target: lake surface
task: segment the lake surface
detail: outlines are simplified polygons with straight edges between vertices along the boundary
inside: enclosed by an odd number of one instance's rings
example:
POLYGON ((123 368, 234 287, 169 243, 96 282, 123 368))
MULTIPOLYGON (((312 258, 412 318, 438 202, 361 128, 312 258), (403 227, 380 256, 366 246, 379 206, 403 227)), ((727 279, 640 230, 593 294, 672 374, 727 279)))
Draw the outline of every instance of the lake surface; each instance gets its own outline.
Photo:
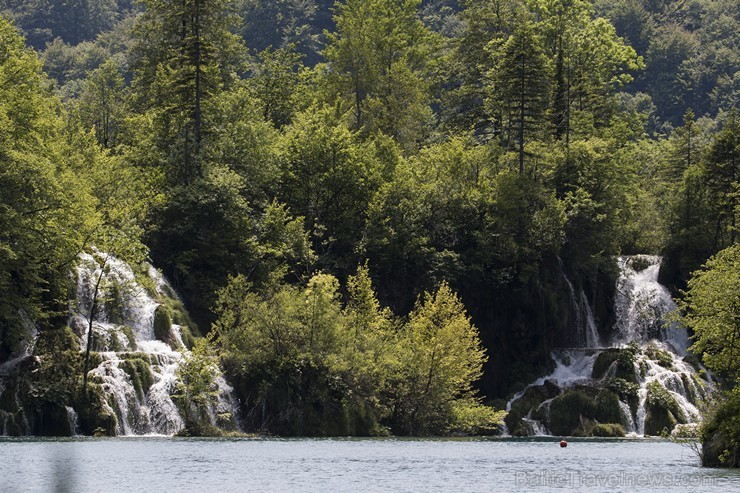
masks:
POLYGON ((355 439, 190 439, 159 437, 102 439, 13 439, 0 437, 0 492, 214 492, 429 492, 606 491, 740 492, 740 471, 700 468, 695 454, 688 447, 661 440, 635 439, 616 440, 575 439, 562 449, 554 439, 355 439))

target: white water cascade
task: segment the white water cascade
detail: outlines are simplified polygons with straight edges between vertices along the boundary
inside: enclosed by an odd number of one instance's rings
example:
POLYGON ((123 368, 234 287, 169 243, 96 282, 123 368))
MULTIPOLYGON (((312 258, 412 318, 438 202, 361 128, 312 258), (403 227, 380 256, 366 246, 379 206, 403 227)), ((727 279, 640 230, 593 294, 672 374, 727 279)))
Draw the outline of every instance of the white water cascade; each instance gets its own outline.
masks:
POLYGON ((617 284, 615 307, 617 318, 612 338, 612 346, 618 346, 633 342, 645 343, 651 340, 663 341, 669 345, 674 353, 684 356, 689 345, 688 335, 685 329, 667 319, 677 307, 667 288, 658 282, 661 258, 656 256, 635 256, 633 257, 620 257, 618 261, 621 274, 617 284))
POLYGON ((577 293, 572 283, 566 274, 561 261, 560 262, 560 273, 565 283, 568 288, 570 317, 572 317, 570 334, 568 336, 568 346, 576 348, 595 348, 601 346, 601 340, 590 303, 585 293, 582 289, 577 293))
MULTIPOLYGON (((80 339, 81 350, 85 352, 90 325, 93 333, 92 347, 97 357, 96 366, 88 372, 89 381, 102 388, 104 398, 102 404, 103 411, 116 418, 116 435, 141 435, 146 434, 171 435, 183 429, 185 425, 180 409, 173 399, 177 384, 177 370, 187 350, 183 341, 183 326, 171 322, 168 314, 166 324, 157 335, 155 328, 156 311, 169 302, 174 305, 178 302, 174 291, 158 271, 148 264, 142 267, 142 274, 137 277, 129 264, 95 250, 92 254, 82 254, 76 271, 77 282, 76 303, 70 315, 69 324, 80 339), (98 300, 93 311, 93 300, 98 300)), ((218 402, 207 411, 213 424, 221 416, 237 416, 230 388, 220 375, 215 381, 219 392, 218 402)), ((75 411, 70 410, 70 419, 77 419, 75 411)))
POLYGON ((711 382, 701 379, 697 370, 686 361, 692 357, 687 352, 689 340, 685 329, 670 318, 676 307, 667 289, 658 282, 661 257, 641 255, 617 258, 620 274, 617 283, 614 304, 616 319, 609 338, 609 348, 598 348, 599 337, 587 300, 579 299, 568 279, 571 303, 580 302, 577 307, 587 320, 577 319, 578 339, 586 343, 584 347, 554 351, 552 355, 556 368, 548 375, 539 379, 517 394, 507 404, 507 411, 514 410, 522 419, 518 434, 541 434, 543 429, 549 433, 552 425, 550 408, 554 402, 569 392, 580 391, 582 395, 596 395, 605 388, 618 395, 620 399, 611 407, 618 407, 617 413, 607 414, 621 416, 620 423, 627 434, 638 436, 674 431, 670 427, 698 422, 701 418, 698 405, 712 387, 711 382))

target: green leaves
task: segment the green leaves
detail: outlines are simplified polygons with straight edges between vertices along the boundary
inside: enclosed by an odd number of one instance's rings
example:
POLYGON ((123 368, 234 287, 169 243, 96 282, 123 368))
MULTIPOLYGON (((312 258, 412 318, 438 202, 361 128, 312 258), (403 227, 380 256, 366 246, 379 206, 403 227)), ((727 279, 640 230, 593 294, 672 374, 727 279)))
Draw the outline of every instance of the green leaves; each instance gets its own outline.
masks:
POLYGON ((331 248, 336 252, 338 262, 354 262, 352 258, 347 258, 360 238, 366 207, 380 181, 380 164, 370 144, 360 142, 356 134, 349 130, 330 107, 314 105, 296 116, 292 124, 286 128, 278 147, 278 161, 281 167, 280 184, 280 193, 295 214, 305 217, 307 227, 313 236, 314 250, 320 254, 331 248))
POLYGON ((482 366, 486 359, 475 328, 471 323, 460 300, 450 289, 448 285, 443 284, 434 295, 428 293, 409 316, 409 320, 402 330, 399 344, 406 356, 400 368, 400 378, 394 382, 389 391, 393 396, 394 415, 396 420, 395 427, 410 434, 439 433, 451 420, 451 404, 459 399, 469 399, 473 396, 472 383, 482 375, 482 366))
POLYGON ((206 103, 234 81, 244 53, 242 42, 229 30, 233 18, 229 14, 229 0, 147 0, 145 11, 138 19, 134 31, 137 43, 133 49, 132 66, 135 76, 134 82, 136 107, 142 113, 152 111, 157 140, 156 145, 164 152, 164 161, 155 163, 164 168, 171 185, 188 184, 204 176, 208 163, 204 161, 201 151, 212 123, 206 111, 206 103))
POLYGON ((524 174, 525 143, 536 137, 543 128, 549 81, 549 67, 543 51, 540 38, 536 34, 530 21, 523 16, 512 34, 501 46, 493 45, 492 47, 500 57, 490 73, 491 87, 487 103, 492 106, 493 113, 500 115, 502 141, 507 147, 519 149, 519 173, 524 174))
MULTIPOLYGON (((322 369, 328 382, 339 381, 331 388, 342 391, 341 398, 349 405, 372 410, 377 420, 399 434, 441 434, 456 426, 460 429, 486 428, 501 416, 482 408, 474 395, 473 382, 480 377, 485 356, 475 328, 465 313, 462 303, 445 283, 434 295, 426 295, 403 326, 398 327, 389 310, 381 309, 374 293, 367 268, 362 267, 348 281, 349 299, 343 308, 339 298, 339 282, 328 274, 316 274, 303 289, 278 284, 261 296, 251 291, 243 277, 237 277, 220 293, 219 304, 221 315, 215 326, 227 367, 259 391, 257 396, 244 395, 248 406, 259 406, 270 400, 272 386, 299 368, 322 369)), ((282 414, 288 412, 301 401, 291 401, 270 412, 282 414)), ((294 399, 310 398, 298 390, 294 399)))
MULTIPOLYGON (((92 196, 90 184, 79 175, 76 164, 89 158, 94 161, 98 155, 94 146, 67 138, 63 121, 59 114, 59 101, 43 89, 39 61, 33 52, 24 48, 23 41, 10 23, 0 17, 0 167, 0 298, 0 339, 4 339, 4 333, 24 331, 24 318, 42 324, 67 301, 66 274, 76 255, 99 223, 100 219, 95 210, 96 199, 92 196)), ((2 347, 0 352, 17 349, 2 347)))
POLYGON ((431 117, 426 81, 423 74, 434 46, 431 34, 416 15, 421 0, 350 0, 339 4, 335 18, 337 33, 327 33, 328 45, 324 54, 331 68, 330 83, 351 110, 355 130, 370 133, 382 132, 395 138, 404 148, 413 149, 424 136, 425 128, 431 117))
POLYGON ((736 244, 723 250, 709 260, 701 270, 695 272, 688 283, 688 290, 681 306, 685 313, 682 320, 694 333, 694 343, 691 350, 703 355, 703 360, 709 369, 719 372, 727 377, 729 382, 736 382, 740 375, 740 294, 737 288, 740 284, 740 246, 736 244))
POLYGON ((184 412, 186 427, 196 426, 202 421, 210 406, 216 402, 220 392, 215 381, 220 372, 218 365, 218 360, 206 338, 199 338, 195 343, 191 351, 185 354, 177 369, 177 385, 173 397, 181 401, 184 412))

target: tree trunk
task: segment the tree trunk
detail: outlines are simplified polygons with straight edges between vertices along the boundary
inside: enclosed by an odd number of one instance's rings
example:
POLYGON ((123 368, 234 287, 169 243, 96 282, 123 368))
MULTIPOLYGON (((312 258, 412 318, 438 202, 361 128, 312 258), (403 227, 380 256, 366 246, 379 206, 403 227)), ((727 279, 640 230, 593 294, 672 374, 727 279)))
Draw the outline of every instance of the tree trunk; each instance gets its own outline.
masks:
MULTIPOLYGON (((194 111, 195 149, 196 154, 200 152, 202 128, 202 115, 201 108, 202 92, 201 81, 202 69, 200 29, 200 9, 201 7, 200 0, 195 0, 195 20, 194 24, 195 44, 194 48, 195 66, 195 107, 194 111)), ((199 162, 196 158, 196 176, 199 177, 203 174, 199 162)))
POLYGON ((525 119, 525 101, 526 83, 525 56, 521 54, 520 77, 520 116, 518 137, 519 139, 519 175, 524 176, 524 141, 525 119))
POLYGON ((89 363, 90 354, 92 346, 93 332, 93 324, 97 309, 99 292, 105 269, 109 256, 106 256, 100 269, 100 273, 96 281, 91 304, 88 316, 88 327, 87 340, 83 372, 83 387, 82 392, 85 397, 88 379, 89 363))

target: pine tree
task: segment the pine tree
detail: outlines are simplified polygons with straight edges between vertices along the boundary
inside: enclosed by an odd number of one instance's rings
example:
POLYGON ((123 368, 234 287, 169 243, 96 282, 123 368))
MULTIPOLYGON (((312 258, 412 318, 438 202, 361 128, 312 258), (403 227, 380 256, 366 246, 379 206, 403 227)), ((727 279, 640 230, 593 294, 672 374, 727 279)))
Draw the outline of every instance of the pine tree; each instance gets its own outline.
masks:
POLYGON ((705 161, 703 165, 703 173, 709 197, 710 206, 713 210, 712 216, 715 220, 714 231, 714 242, 717 248, 728 246, 735 243, 737 235, 738 198, 740 194, 740 185, 737 178, 740 173, 740 140, 738 136, 740 127, 735 110, 729 116, 723 128, 714 138, 708 147, 705 161))
POLYGON ((141 112, 153 111, 160 135, 159 147, 167 149, 170 162, 166 163, 168 174, 174 178, 176 184, 188 184, 204 176, 203 164, 200 153, 204 137, 208 132, 208 121, 205 108, 209 99, 234 80, 240 61, 243 48, 239 39, 230 32, 232 18, 229 0, 144 0, 145 10, 134 30, 137 42, 133 50, 134 87, 136 95, 136 104, 141 112))
POLYGON ((453 47, 444 59, 443 84, 444 95, 440 100, 440 116, 444 125, 456 132, 472 131, 476 137, 482 140, 490 140, 497 132, 495 117, 491 113, 491 108, 484 104, 486 97, 486 74, 494 64, 496 53, 489 46, 500 46, 512 32, 513 25, 522 6, 517 0, 469 0, 462 2, 465 8, 459 15, 464 22, 465 29, 461 35, 450 40, 453 47))
POLYGON ((520 176, 524 174, 525 149, 527 140, 536 135, 543 125, 547 100, 549 73, 547 61, 544 55, 540 39, 536 36, 531 21, 522 18, 512 34, 500 49, 498 62, 490 74, 491 80, 489 103, 501 116, 502 125, 502 142, 509 147, 516 147, 518 154, 519 170, 520 176))

